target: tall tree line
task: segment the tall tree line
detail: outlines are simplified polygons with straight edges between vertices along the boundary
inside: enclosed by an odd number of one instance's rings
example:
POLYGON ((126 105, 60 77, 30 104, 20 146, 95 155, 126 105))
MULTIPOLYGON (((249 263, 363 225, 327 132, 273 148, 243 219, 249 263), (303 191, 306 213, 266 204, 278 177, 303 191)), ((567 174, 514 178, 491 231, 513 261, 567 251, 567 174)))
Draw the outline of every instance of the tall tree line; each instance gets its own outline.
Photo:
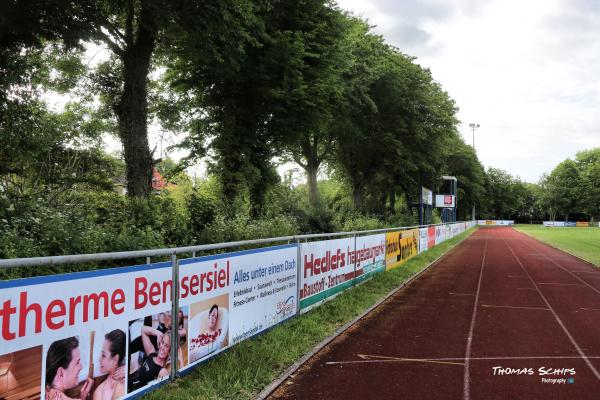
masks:
POLYGON ((162 129, 180 137, 192 160, 209 156, 212 171, 219 179, 222 201, 234 212, 238 198, 248 196, 254 218, 262 214, 269 189, 278 182, 276 160, 292 160, 306 172, 309 202, 315 207, 319 201, 317 175, 325 168, 349 186, 354 210, 384 215, 396 212, 396 202, 412 203, 421 186, 436 188, 442 174, 456 174, 461 182, 459 202, 467 208, 483 204, 485 173, 474 152, 459 138, 455 102, 417 61, 374 34, 366 22, 341 10, 331 1, 224 0, 219 2, 126 0, 78 1, 11 0, 2 4, 0 23, 0 80, 0 130, 8 145, 0 153, 0 173, 12 176, 38 172, 21 170, 28 160, 18 161, 21 148, 15 137, 35 144, 40 165, 69 165, 69 156, 77 160, 76 174, 90 184, 107 182, 107 177, 92 176, 93 167, 86 169, 86 158, 101 162, 102 156, 82 150, 107 131, 121 140, 129 196, 140 198, 150 196, 152 169, 160 160, 148 142, 148 125, 156 121, 162 129), (47 110, 39 95, 51 89, 69 94, 78 91, 81 101, 59 116, 47 110), (83 51, 90 42, 105 47, 110 60, 92 68, 83 62, 83 51), (47 146, 61 148, 52 153, 64 157, 47 163, 47 146))

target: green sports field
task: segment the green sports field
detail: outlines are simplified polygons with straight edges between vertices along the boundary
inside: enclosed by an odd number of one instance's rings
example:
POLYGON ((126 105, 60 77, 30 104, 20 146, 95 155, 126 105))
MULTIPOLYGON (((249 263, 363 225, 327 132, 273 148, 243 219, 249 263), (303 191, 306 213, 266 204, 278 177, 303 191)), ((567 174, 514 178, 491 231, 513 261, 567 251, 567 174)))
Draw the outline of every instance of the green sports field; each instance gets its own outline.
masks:
POLYGON ((516 229, 548 244, 586 260, 600 267, 600 228, 596 227, 591 227, 587 228, 581 227, 545 227, 541 225, 529 225, 524 224, 515 226, 516 229))

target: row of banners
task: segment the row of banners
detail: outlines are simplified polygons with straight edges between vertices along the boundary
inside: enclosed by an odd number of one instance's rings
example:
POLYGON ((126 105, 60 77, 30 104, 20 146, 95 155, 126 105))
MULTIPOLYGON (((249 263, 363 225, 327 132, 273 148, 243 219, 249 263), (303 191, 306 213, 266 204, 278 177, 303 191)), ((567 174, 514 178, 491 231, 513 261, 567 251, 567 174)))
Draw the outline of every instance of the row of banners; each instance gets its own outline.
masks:
POLYGON ((178 284, 179 304, 175 327, 172 312, 172 263, 162 263, 0 282, 0 372, 7 378, 0 380, 0 398, 40 397, 45 398, 123 398, 136 396, 169 377, 172 369, 182 372, 230 347, 328 299, 349 287, 378 273, 398 267, 414 256, 474 226, 474 222, 442 225, 390 233, 305 243, 280 246, 180 260, 178 284), (178 362, 176 368, 171 362, 171 346, 177 346, 178 362))
POLYGON ((478 220, 478 225, 482 226, 489 225, 500 225, 505 226, 514 225, 516 221, 512 220, 478 220))
POLYGON ((583 221, 572 222, 558 221, 543 221, 543 226, 548 227, 587 227, 594 226, 589 223, 591 222, 583 221))

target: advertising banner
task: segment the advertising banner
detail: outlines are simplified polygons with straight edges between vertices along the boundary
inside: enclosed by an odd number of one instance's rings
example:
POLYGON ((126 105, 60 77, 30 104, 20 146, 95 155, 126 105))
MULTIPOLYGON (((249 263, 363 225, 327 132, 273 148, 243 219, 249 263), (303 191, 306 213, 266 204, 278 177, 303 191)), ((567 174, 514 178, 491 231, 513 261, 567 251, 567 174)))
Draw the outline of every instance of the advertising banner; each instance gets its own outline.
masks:
POLYGON ((420 228, 419 233, 420 231, 419 246, 419 253, 423 252, 427 250, 428 250, 428 228, 420 228))
POLYGON ((421 200, 422 204, 429 205, 433 205, 433 192, 430 190, 424 187, 422 187, 422 192, 421 196, 422 196, 421 200))
POLYGON ((435 206, 438 208, 454 208, 455 206, 455 196, 453 195, 436 195, 436 202, 435 206))
POLYGON ((303 243, 301 245, 301 268, 300 307, 303 313, 329 297, 338 293, 352 285, 355 276, 354 251, 354 238, 349 238, 303 243))
POLYGON ((578 221, 577 223, 576 221, 576 226, 579 227, 588 227, 590 226, 589 222, 582 221, 578 221))
POLYGON ((478 223, 480 225, 501 225, 503 226, 514 225, 514 220, 479 220, 478 223))
POLYGON ((1 324, 0 359, 8 362, 2 367, 13 379, 0 388, 0 397, 79 398, 123 398, 138 394, 169 377, 171 370, 171 346, 177 346, 178 369, 182 370, 295 314, 297 286, 297 245, 289 245, 180 261, 179 289, 180 297, 177 326, 173 326, 172 305, 172 270, 170 262, 0 282, 0 318, 1 324), (179 339, 176 343, 170 342, 174 329, 179 339))
POLYGON ((435 244, 437 245, 441 243, 446 240, 446 229, 445 225, 439 225, 435 227, 435 244))
POLYGON ((180 260, 180 307, 188 317, 187 325, 188 361, 183 370, 243 340, 261 332, 281 322, 295 314, 297 303, 297 245, 286 245, 190 259, 180 260))
POLYGON ((419 245, 419 229, 414 229, 412 230, 392 232, 386 234, 386 270, 388 270, 396 268, 418 253, 419 245))
MULTIPOLYGON (((143 390, 168 377, 170 372, 170 338, 165 333, 172 329, 171 306, 172 271, 170 262, 156 264, 0 282, 0 293, 2 336, 0 343, 0 359, 8 360, 5 370, 13 379, 0 389, 0 398, 6 398, 9 392, 17 398, 29 397, 52 398, 96 398, 100 395, 118 399, 143 390)), ((182 346, 179 350, 183 354, 188 349, 182 346)))
POLYGON ((453 224, 450 226, 451 232, 450 237, 453 237, 459 234, 460 232, 460 224, 453 224))
POLYGON ((428 249, 430 249, 434 247, 436 243, 436 229, 434 226, 430 226, 426 229, 428 229, 428 249))
MULTIPOLYGON (((377 273, 385 271, 385 234, 376 234, 378 235, 360 236, 356 237, 356 283, 361 282, 370 278, 377 273)), ((351 262, 354 257, 351 251, 351 262)))

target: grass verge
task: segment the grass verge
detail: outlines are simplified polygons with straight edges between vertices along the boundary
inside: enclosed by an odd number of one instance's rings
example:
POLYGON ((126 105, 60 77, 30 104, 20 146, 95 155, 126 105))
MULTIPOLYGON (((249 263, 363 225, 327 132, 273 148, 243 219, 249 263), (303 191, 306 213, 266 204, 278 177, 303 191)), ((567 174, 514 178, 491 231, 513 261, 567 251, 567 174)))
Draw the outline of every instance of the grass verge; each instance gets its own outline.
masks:
POLYGON ((348 290, 330 301, 301 316, 288 321, 255 338, 239 343, 228 351, 208 361, 183 378, 174 381, 144 396, 145 399, 165 400, 170 399, 250 399, 275 379, 288 367, 340 327, 350 321, 390 292, 471 234, 475 229, 471 229, 413 258, 401 267, 388 272, 379 274, 363 284, 348 290))
POLYGON ((600 267, 600 228, 596 227, 545 227, 542 225, 529 225, 523 224, 514 226, 517 230, 559 249, 588 261, 600 267))

